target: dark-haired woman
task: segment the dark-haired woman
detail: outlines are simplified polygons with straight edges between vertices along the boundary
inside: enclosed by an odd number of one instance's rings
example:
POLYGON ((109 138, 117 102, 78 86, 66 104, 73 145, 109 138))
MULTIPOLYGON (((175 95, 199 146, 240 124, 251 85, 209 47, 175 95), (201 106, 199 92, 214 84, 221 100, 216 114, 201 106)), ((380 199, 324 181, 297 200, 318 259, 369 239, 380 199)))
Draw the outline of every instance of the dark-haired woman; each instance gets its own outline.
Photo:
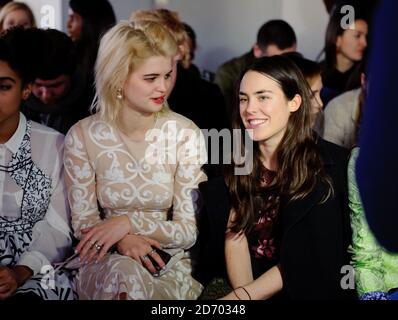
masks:
MULTIPOLYGON (((346 175, 347 152, 343 149, 316 137, 311 129, 311 104, 306 81, 295 65, 286 57, 276 56, 257 60, 245 73, 240 83, 239 104, 234 117, 234 129, 247 129, 253 144, 253 169, 245 175, 235 175, 235 164, 227 166, 224 178, 215 178, 200 185, 207 213, 218 215, 218 221, 226 221, 208 233, 225 234, 225 252, 227 273, 233 289, 224 299, 267 299, 280 293, 280 297, 292 299, 339 299, 351 297, 351 290, 343 290, 340 284, 342 267, 348 263, 347 249, 350 233, 347 208, 346 175)), ((219 248, 215 242, 213 250, 219 248)), ((250 149, 250 145, 245 144, 246 149, 250 149)))
MULTIPOLYGON (((70 9, 67 24, 67 32, 70 37, 76 46, 76 51, 78 58, 78 71, 87 93, 87 100, 91 104, 95 93, 94 86, 94 69, 100 41, 102 35, 116 23, 115 15, 112 6, 108 0, 70 0, 69 5, 70 9)), ((88 104, 87 108, 91 107, 88 104)))
POLYGON ((51 299, 73 299, 73 294, 69 280, 65 273, 55 272, 52 263, 62 261, 71 246, 70 217, 63 177, 63 147, 64 137, 55 131, 32 121, 28 121, 20 111, 20 104, 29 96, 35 75, 31 67, 35 64, 28 60, 36 30, 31 29, 25 30, 17 28, 9 31, 0 38, 0 300, 10 298, 15 299, 27 294, 30 298, 51 299))
POLYGON ((346 28, 343 28, 344 15, 337 9, 330 18, 326 32, 324 53, 325 51, 325 59, 322 64, 322 75, 323 87, 321 95, 324 105, 326 105, 332 99, 345 91, 354 89, 360 87, 360 73, 357 69, 358 64, 363 58, 367 44, 368 25, 367 21, 359 16, 357 16, 354 22, 346 28))

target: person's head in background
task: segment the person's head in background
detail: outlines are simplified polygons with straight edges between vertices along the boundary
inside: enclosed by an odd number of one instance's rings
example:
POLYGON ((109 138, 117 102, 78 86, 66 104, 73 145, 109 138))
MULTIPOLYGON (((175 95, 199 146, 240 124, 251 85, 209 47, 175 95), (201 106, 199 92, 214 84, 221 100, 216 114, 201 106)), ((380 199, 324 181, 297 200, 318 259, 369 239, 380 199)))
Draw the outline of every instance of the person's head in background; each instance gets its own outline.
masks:
POLYGON ((190 66, 192 64, 194 59, 195 59, 195 52, 197 48, 196 34, 192 27, 186 23, 184 22, 183 24, 189 38, 189 62, 190 66))
POLYGON ((192 27, 186 23, 184 21, 183 23, 184 27, 187 34, 189 38, 189 65, 188 70, 192 73, 196 75, 197 77, 201 77, 201 73, 198 67, 194 64, 193 60, 195 59, 195 52, 197 48, 197 45, 196 34, 192 27))
POLYGON ((322 82, 321 73, 321 68, 318 63, 308 59, 304 58, 301 54, 297 53, 286 53, 284 55, 294 62, 298 68, 299 68, 306 80, 310 90, 309 94, 311 101, 311 124, 313 128, 317 120, 321 121, 323 107, 323 103, 320 96, 320 93, 323 86, 322 82))
POLYGON ((31 86, 35 76, 36 68, 31 58, 33 56, 29 54, 34 46, 36 29, 13 28, 2 34, 0 38, 0 85, 1 89, 0 100, 0 143, 5 143, 14 133, 18 126, 20 108, 22 101, 27 99, 31 92, 31 86))
POLYGON ((74 43, 75 41, 79 55, 84 69, 92 69, 94 66, 100 39, 103 34, 111 27, 115 24, 116 20, 112 6, 108 0, 98 0, 94 1, 90 0, 69 0, 69 7, 70 9, 67 24, 67 32, 74 43))
POLYGON ((349 70, 356 63, 362 60, 367 44, 368 25, 366 20, 356 13, 355 20, 351 25, 346 28, 343 28, 343 23, 344 13, 340 13, 340 10, 335 10, 331 16, 326 30, 325 45, 324 49, 325 55, 325 65, 326 69, 336 69, 343 73, 349 70))
POLYGON ((267 56, 279 55, 288 52, 292 52, 296 51, 297 46, 297 42, 296 35, 292 27, 286 22, 282 20, 270 20, 261 26, 258 32, 257 37, 257 41, 253 48, 253 53, 256 58, 267 56))
POLYGON ((95 79, 98 99, 95 106, 102 120, 111 122, 118 120, 121 112, 127 108, 136 113, 151 115, 161 110, 172 82, 170 74, 172 70, 175 56, 178 50, 176 42, 170 32, 159 23, 145 20, 130 22, 120 22, 106 33, 101 40, 95 71, 95 79))
POLYGON ((0 11, 7 3, 12 2, 12 0, 0 0, 0 11))
POLYGON ((32 94, 43 103, 47 105, 52 105, 57 103, 68 94, 71 87, 71 81, 77 65, 77 59, 74 45, 71 39, 63 32, 53 29, 49 29, 45 30, 40 30, 41 36, 40 49, 40 68, 38 68, 38 73, 32 87, 32 94))
POLYGON ((16 26, 21 26, 27 28, 36 27, 35 19, 32 11, 29 6, 24 3, 20 2, 8 2, 0 11, 0 32, 16 26))

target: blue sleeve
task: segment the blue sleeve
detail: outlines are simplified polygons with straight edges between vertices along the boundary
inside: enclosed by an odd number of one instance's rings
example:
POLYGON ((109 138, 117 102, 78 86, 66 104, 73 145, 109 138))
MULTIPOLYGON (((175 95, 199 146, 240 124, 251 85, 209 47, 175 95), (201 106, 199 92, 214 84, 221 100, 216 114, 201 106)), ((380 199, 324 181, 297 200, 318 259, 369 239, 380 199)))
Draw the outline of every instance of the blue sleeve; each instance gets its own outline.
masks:
POLYGON ((375 17, 372 39, 372 48, 368 75, 369 83, 369 91, 364 111, 360 139, 360 151, 356 169, 359 189, 369 224, 379 242, 390 251, 398 251, 398 143, 397 137, 398 122, 398 97, 396 96, 398 88, 398 37, 398 26, 396 20, 396 14, 398 10, 398 2, 394 0, 382 0, 378 11, 375 17))

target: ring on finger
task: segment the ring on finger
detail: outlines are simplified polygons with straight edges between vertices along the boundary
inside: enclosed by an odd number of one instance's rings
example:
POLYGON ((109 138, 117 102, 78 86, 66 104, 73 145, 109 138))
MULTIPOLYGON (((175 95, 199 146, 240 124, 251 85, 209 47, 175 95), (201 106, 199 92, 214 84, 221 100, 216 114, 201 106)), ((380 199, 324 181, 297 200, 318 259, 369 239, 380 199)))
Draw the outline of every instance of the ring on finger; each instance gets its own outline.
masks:
POLYGON ((152 249, 148 254, 149 255, 153 255, 151 254, 156 253, 156 249, 152 249))
POLYGON ((149 259, 148 255, 145 255, 141 257, 142 261, 145 261, 149 259))
POLYGON ((95 249, 98 251, 100 251, 102 247, 103 246, 96 243, 95 245, 95 249))

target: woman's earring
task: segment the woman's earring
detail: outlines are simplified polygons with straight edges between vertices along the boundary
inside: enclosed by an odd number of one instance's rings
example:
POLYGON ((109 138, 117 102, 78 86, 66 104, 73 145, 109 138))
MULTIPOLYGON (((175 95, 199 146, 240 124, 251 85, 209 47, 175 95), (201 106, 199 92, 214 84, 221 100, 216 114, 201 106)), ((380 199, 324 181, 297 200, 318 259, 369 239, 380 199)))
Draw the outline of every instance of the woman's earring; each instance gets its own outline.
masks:
POLYGON ((122 100, 123 99, 123 95, 122 88, 118 88, 116 92, 116 97, 118 100, 122 100))

